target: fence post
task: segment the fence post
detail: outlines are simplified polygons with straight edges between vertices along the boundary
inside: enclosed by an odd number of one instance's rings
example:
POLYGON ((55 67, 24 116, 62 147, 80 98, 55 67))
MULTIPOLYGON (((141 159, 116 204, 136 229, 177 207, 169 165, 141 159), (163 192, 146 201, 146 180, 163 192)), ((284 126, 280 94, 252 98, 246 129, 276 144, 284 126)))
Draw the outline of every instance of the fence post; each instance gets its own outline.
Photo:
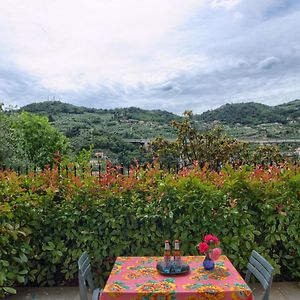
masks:
POLYGON ((76 177, 77 176, 77 172, 76 165, 74 165, 74 176, 76 177))
POLYGON ((130 174, 130 164, 128 164, 127 169, 127 173, 129 177, 130 174))
POLYGON ((101 178, 101 173, 100 175, 101 171, 101 166, 99 161, 98 164, 98 174, 99 182, 101 178))

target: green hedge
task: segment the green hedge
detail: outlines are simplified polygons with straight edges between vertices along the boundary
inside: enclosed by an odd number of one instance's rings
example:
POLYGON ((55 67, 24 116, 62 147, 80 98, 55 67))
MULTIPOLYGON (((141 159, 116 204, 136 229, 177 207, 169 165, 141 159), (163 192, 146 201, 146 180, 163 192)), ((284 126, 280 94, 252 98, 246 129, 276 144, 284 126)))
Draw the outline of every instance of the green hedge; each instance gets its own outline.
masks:
POLYGON ((181 239, 181 248, 184 255, 197 255, 196 246, 206 233, 212 233, 220 238, 223 251, 232 261, 239 271, 244 272, 251 250, 255 249, 267 258, 275 268, 278 280, 296 280, 300 278, 300 176, 299 167, 288 165, 263 169, 246 166, 235 170, 228 166, 217 173, 204 168, 200 171, 196 164, 192 169, 184 169, 178 174, 165 174, 155 165, 146 170, 132 169, 129 176, 121 175, 113 169, 99 178, 84 174, 79 178, 72 175, 58 174, 57 170, 46 170, 38 175, 18 175, 13 172, 0 172, 0 296, 14 292, 12 288, 21 284, 48 285, 77 283, 77 260, 84 250, 88 251, 92 260, 96 282, 103 286, 117 256, 162 255, 164 240, 181 239))

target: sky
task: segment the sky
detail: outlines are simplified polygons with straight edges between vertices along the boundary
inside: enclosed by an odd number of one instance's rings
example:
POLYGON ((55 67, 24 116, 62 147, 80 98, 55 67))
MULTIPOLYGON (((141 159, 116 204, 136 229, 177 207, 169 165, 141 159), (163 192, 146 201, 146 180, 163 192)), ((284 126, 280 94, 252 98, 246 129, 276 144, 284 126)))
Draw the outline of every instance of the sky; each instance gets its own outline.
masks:
POLYGON ((284 103, 300 98, 300 0, 294 0, 50 0, 0 0, 0 101, 7 106, 20 107, 33 102, 56 100, 86 107, 109 108, 137 106, 146 109, 162 109, 181 115, 186 109, 198 113, 216 108, 226 103, 248 102, 252 101, 272 105, 284 103))

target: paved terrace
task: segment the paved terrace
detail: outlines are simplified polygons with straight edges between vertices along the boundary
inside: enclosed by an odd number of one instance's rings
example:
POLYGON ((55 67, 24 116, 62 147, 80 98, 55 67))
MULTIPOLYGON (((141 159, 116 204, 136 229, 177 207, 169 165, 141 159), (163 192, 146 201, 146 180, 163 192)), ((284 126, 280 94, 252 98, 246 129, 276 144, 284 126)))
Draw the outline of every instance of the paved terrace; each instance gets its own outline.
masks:
MULTIPOLYGON (((17 289, 17 295, 8 296, 5 300, 68 300, 80 300, 79 295, 79 287, 53 287, 51 288, 21 288, 17 289)), ((296 282, 274 282, 272 285, 270 300, 300 300, 300 285, 296 282)), ((254 291, 255 299, 261 299, 261 295, 263 290, 259 284, 252 284, 251 287, 254 291)))

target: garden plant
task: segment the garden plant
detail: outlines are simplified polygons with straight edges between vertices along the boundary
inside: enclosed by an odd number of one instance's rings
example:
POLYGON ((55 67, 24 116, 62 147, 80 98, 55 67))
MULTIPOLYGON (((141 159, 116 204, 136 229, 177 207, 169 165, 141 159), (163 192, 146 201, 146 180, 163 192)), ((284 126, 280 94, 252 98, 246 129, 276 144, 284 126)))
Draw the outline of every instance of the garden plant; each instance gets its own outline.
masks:
POLYGON ((300 170, 299 166, 287 163, 274 166, 257 166, 243 165, 235 168, 227 164, 217 171, 213 170, 206 165, 200 166, 196 160, 192 166, 183 168, 177 173, 167 172, 160 169, 158 163, 149 164, 146 168, 132 167, 128 175, 121 175, 117 168, 108 167, 106 171, 94 177, 89 171, 74 173, 59 172, 58 166, 37 173, 21 174, 8 170, 0 172, 0 296, 15 292, 18 285, 56 285, 77 284, 77 261, 83 251, 88 251, 92 259, 93 271, 96 282, 103 286, 117 256, 162 255, 164 239, 181 240, 182 255, 198 255, 197 244, 205 234, 211 233, 219 237, 222 242, 222 252, 229 257, 235 266, 242 274, 246 267, 250 253, 254 249, 267 258, 276 269, 276 280, 300 280, 300 268, 300 170))

